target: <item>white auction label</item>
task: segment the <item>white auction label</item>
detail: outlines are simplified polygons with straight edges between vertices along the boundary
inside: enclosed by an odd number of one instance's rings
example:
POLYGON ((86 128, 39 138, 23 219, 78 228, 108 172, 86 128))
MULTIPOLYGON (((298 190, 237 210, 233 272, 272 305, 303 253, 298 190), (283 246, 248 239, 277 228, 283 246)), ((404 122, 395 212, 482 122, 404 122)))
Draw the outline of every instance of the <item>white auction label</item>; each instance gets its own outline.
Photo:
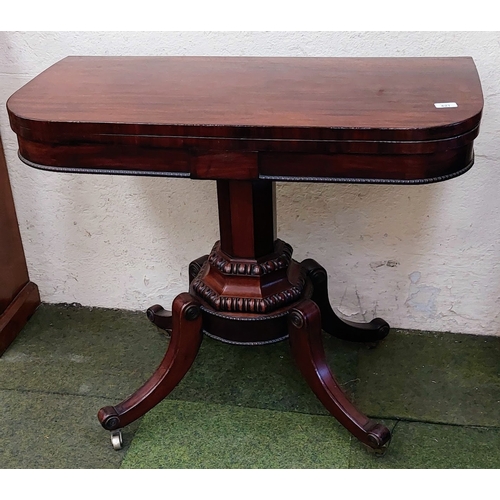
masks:
POLYGON ((458 107, 458 104, 455 102, 446 102, 442 103, 434 103, 434 106, 437 108, 454 108, 458 107))

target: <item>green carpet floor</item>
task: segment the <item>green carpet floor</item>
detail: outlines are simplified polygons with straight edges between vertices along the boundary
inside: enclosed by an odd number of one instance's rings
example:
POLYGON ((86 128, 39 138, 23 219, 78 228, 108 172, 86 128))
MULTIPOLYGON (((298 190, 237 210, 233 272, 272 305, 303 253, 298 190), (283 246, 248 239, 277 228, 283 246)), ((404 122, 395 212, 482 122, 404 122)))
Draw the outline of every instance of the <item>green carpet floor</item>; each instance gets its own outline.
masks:
POLYGON ((390 446, 384 457, 376 457, 356 440, 324 410, 301 377, 290 356, 287 342, 259 347, 230 346, 206 337, 192 369, 170 396, 142 418, 124 429, 124 449, 114 452, 107 433, 95 417, 100 407, 121 401, 150 377, 162 358, 169 341, 140 313, 59 305, 42 305, 0 361, 0 469, 155 468, 282 468, 337 469, 394 468, 500 468, 500 338, 395 330, 374 349, 324 336, 327 357, 340 383, 362 412, 385 423, 394 432, 390 446))

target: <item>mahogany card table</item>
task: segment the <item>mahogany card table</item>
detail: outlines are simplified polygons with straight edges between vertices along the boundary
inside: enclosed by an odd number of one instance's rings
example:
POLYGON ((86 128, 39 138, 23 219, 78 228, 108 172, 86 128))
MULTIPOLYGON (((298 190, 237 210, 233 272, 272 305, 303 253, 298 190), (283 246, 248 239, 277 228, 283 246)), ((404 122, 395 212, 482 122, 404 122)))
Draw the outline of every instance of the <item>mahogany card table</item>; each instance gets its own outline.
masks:
POLYGON ((360 441, 377 452, 385 449, 391 437, 389 429, 362 414, 345 395, 326 361, 321 330, 337 337, 360 342, 378 342, 390 332, 388 323, 378 317, 364 325, 342 320, 329 304, 326 270, 314 260, 294 261, 291 246, 276 237, 275 182, 328 182, 412 185, 444 181, 465 173, 473 164, 473 142, 478 134, 483 105, 481 85, 473 60, 468 57, 426 58, 296 58, 223 57, 68 57, 47 69, 14 94, 7 102, 10 124, 18 139, 20 160, 30 166, 47 171, 115 175, 141 175, 215 180, 217 186, 220 238, 210 252, 189 264, 189 291, 174 298, 171 312, 156 304, 147 310, 149 320, 172 335, 163 361, 148 381, 119 405, 102 407, 97 417, 104 428, 111 431, 114 448, 121 447, 121 429, 149 411, 172 391, 191 367, 205 334, 227 343, 256 345, 288 340, 299 370, 326 409, 360 441))

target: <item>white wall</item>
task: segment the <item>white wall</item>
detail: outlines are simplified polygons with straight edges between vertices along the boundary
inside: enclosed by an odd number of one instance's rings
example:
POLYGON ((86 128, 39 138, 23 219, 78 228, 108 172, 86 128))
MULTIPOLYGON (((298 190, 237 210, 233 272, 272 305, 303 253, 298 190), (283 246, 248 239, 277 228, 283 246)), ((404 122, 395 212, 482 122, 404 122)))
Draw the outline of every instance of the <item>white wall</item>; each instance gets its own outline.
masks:
POLYGON ((442 183, 423 186, 376 186, 277 183, 278 236, 293 245, 295 259, 316 258, 330 273, 331 303, 346 317, 356 321, 381 316, 395 327, 468 333, 500 335, 500 192, 500 32, 63 32, 0 32, 0 123, 31 279, 39 285, 43 302, 78 302, 84 305, 138 310, 158 302, 168 308, 175 295, 187 289, 187 267, 190 261, 209 252, 218 235, 215 182, 207 181, 61 174, 42 172, 30 168, 18 161, 16 139, 8 124, 5 102, 12 93, 50 65, 68 55, 210 55, 303 56, 473 56, 483 84, 485 106, 481 132, 476 142, 476 163, 471 171, 459 178, 442 183))

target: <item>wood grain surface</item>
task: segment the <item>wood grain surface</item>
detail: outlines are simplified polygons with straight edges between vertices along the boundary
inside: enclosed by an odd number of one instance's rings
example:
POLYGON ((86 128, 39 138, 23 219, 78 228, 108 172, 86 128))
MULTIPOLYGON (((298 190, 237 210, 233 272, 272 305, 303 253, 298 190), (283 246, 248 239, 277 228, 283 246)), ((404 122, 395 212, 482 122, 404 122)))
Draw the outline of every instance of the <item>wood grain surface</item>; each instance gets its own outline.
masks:
POLYGON ((144 174, 170 173, 208 179, 257 179, 260 175, 283 176, 282 166, 276 172, 268 166, 272 155, 298 153, 323 156, 313 161, 316 166, 312 176, 306 162, 286 172, 284 176, 303 177, 387 179, 427 179, 427 169, 413 166, 417 163, 425 164, 435 154, 444 159, 442 176, 459 172, 471 163, 473 141, 478 134, 483 105, 481 85, 473 60, 469 57, 431 58, 270 58, 248 57, 68 57, 49 68, 14 94, 7 103, 11 127, 18 136, 21 158, 35 166, 75 171, 82 169, 144 174), (352 169, 345 165, 345 156, 361 155, 362 169, 358 158, 352 169), (436 108, 435 103, 456 103, 456 107, 436 108), (239 154, 231 166, 228 161, 235 152, 239 154), (373 157, 384 155, 384 161, 373 162, 373 157), (408 172, 406 167, 407 158, 412 166, 408 172), (262 160, 266 165, 264 175, 261 166, 262 160))
POLYGON ((2 142, 0 137, 0 355, 2 355, 21 330, 40 303, 40 298, 37 286, 30 282, 21 238, 18 225, 18 221, 11 189, 9 177, 5 160, 2 142))

